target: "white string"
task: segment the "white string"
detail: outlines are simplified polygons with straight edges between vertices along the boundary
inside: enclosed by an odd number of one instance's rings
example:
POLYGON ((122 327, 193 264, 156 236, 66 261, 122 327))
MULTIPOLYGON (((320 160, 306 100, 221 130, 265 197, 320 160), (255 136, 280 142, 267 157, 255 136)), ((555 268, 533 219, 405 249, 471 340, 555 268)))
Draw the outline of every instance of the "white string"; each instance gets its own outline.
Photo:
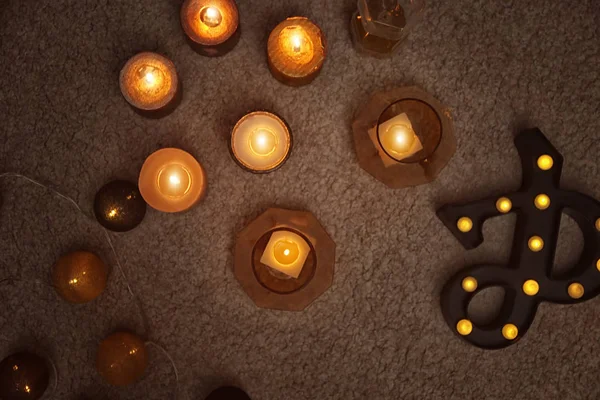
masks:
POLYGON ((51 397, 55 395, 58 388, 58 374, 56 366, 54 362, 50 357, 46 357, 52 368, 54 373, 54 387, 51 393, 51 397))
MULTIPOLYGON (((75 200, 63 194, 52 188, 26 176, 16 173, 9 172, 0 174, 0 179, 6 177, 18 177, 52 192, 56 195, 72 204, 76 209, 86 217, 90 219, 94 219, 92 217, 85 213, 75 200)), ((112 241, 108 232, 103 226, 102 229, 113 254, 117 266, 130 294, 133 298, 137 300, 136 296, 133 291, 130 285, 112 241)), ((178 398, 179 388, 179 374, 175 362, 169 353, 161 346, 153 342, 149 341, 145 344, 154 346, 163 352, 172 365, 176 381, 176 393, 175 398, 178 398)), ((58 385, 58 375, 56 367, 53 361, 49 359, 54 372, 55 380, 55 392, 58 385)), ((0 280, 0 282, 15 280, 19 280, 21 279, 7 278, 6 279, 0 280)), ((144 317, 143 309, 141 308, 141 304, 138 304, 142 313, 142 317, 144 317)))
MULTIPOLYGON (((91 219, 91 217, 79 206, 75 200, 67 196, 52 188, 26 176, 16 173, 9 172, 0 174, 0 178, 7 177, 16 177, 21 178, 27 181, 52 192, 56 195, 72 204, 75 208, 87 218, 91 219)), ((117 266, 124 281, 131 296, 136 297, 130 285, 119 258, 108 233, 106 229, 102 227, 105 237, 110 247, 114 257, 117 266)))
POLYGON ((178 397, 179 391, 179 375, 178 370, 174 361, 170 354, 161 346, 156 343, 151 341, 147 341, 145 344, 147 345, 151 345, 157 348, 162 351, 165 356, 167 357, 171 364, 172 365, 175 376, 176 381, 175 384, 175 390, 176 388, 175 395, 175 399, 179 398, 178 397))

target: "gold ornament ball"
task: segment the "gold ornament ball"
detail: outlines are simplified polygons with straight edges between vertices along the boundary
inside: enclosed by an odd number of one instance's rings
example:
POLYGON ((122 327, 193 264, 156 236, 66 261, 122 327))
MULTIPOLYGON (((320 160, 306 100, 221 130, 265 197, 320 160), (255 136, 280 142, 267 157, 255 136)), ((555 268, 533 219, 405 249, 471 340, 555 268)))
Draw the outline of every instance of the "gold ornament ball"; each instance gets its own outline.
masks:
POLYGON ((95 299, 103 292, 106 287, 108 276, 108 269, 105 263, 96 255, 90 252, 82 251, 76 251, 62 256, 55 264, 52 273, 53 284, 57 292, 62 298, 68 302, 76 304, 81 304, 89 302, 95 299))
POLYGON ((35 354, 27 352, 20 352, 9 356, 0 362, 0 399, 5 400, 37 400, 41 398, 49 385, 50 373, 47 363, 43 358, 35 354))
POLYGON ((148 363, 147 355, 147 351, 143 340, 137 336, 133 334, 125 332, 118 332, 109 336, 100 343, 97 355, 96 366, 99 373, 109 384, 116 386, 127 386, 137 381, 143 376, 148 363))
POLYGON ((534 236, 529 239, 528 244, 530 250, 534 252, 538 252, 542 250, 544 246, 544 242, 542 238, 538 236, 534 236))

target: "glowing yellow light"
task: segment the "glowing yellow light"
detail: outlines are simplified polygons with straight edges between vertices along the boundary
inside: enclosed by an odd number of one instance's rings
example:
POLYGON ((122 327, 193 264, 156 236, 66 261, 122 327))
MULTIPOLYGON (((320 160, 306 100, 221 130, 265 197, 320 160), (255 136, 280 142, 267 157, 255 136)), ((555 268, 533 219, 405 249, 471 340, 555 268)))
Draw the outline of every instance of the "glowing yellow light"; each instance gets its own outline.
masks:
POLYGON ((163 195, 174 198, 182 197, 188 192, 192 184, 192 179, 190 174, 185 167, 179 164, 172 164, 167 166, 158 174, 158 186, 159 190, 163 195))
POLYGON ((147 72, 144 77, 144 78, 149 85, 154 85, 156 82, 156 75, 151 72, 147 72))
POLYGON ((599 258, 596 264, 597 269, 600 271, 600 260, 599 258))
POLYGON ((571 298, 575 299, 579 299, 583 296, 585 291, 583 285, 579 283, 575 282, 575 283, 570 284, 568 288, 568 293, 571 298))
POLYGON ((538 194, 540 195, 537 195, 534 201, 536 207, 541 210, 545 210, 550 207, 551 202, 549 197, 547 195, 543 194, 538 194))
POLYGON ((595 226, 598 231, 600 231, 600 219, 599 217, 596 221, 595 226))
POLYGON ((26 384, 24 388, 27 393, 30 393, 31 392, 31 388, 27 385, 26 384))
POLYGON ((73 285, 78 283, 78 279, 74 278, 74 279, 69 280, 69 284, 73 285))
POLYGON ((538 158, 537 163, 538 167, 542 170, 546 171, 551 169, 553 167, 554 161, 552 157, 548 155, 543 155, 538 158))
POLYGON ((250 148, 253 153, 259 156, 264 157, 271 155, 275 151, 277 147, 278 142, 276 134, 272 131, 268 129, 261 128, 254 131, 250 134, 248 139, 250 148))
POLYGON ((477 289, 478 285, 478 283, 476 279, 472 277, 467 277, 463 279, 462 284, 462 288, 467 292, 473 292, 477 289))
POLYGON ((181 183, 181 182, 180 178, 176 175, 171 175, 169 178, 170 183, 174 185, 180 185, 181 183))
POLYGON ((12 371, 17 371, 19 369, 18 365, 14 365, 12 369, 14 370, 12 371))
POLYGON ((288 265, 292 264, 297 261, 300 255, 300 249, 297 243, 290 240, 281 240, 276 242, 273 249, 274 257, 276 261, 283 265, 288 265))
POLYGON ((534 252, 538 252, 542 250, 544 246, 544 242, 542 238, 538 236, 534 236, 529 239, 528 245, 530 250, 534 252))
POLYGON ((508 340, 514 340, 518 335, 518 328, 513 324, 506 324, 502 329, 502 335, 508 340))
POLYGON ((501 198, 497 200, 496 205, 497 210, 502 213, 507 213, 511 211, 512 209, 512 201, 509 199, 505 197, 501 197, 501 198))
POLYGON ((138 350, 134 348, 135 349, 131 349, 129 352, 130 355, 132 355, 136 354, 138 350))
POLYGON ((467 217, 463 217, 458 220, 457 225, 458 228, 461 232, 466 233, 471 231, 473 227, 473 223, 471 219, 467 217))
POLYGON ((539 285, 537 281, 533 280, 529 280, 525 281, 522 288, 524 293, 530 296, 535 296, 539 291, 539 285))
POLYGON ((212 28, 216 27, 221 24, 223 18, 220 10, 214 7, 206 7, 201 10, 200 15, 200 21, 207 26, 212 28))
POLYGON ((456 328, 459 334, 464 336, 469 335, 472 331, 473 327, 471 322, 470 321, 466 319, 461 319, 457 324, 456 328))
POLYGON ((109 218, 113 218, 117 216, 118 212, 118 210, 114 208, 109 211, 108 216, 109 218))
POLYGON ((293 51, 296 52, 300 52, 301 50, 303 38, 300 35, 296 34, 291 37, 293 51))

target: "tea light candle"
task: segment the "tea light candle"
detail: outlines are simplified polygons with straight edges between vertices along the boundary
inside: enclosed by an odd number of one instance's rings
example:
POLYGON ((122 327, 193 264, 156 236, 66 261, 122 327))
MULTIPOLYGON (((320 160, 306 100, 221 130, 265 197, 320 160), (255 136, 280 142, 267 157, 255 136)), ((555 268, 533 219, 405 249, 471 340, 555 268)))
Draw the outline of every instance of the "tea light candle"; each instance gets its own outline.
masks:
POLYGON ((217 56, 222 55, 233 48, 239 39, 239 14, 237 6, 234 0, 186 0, 182 6, 180 16, 183 29, 192 48, 203 55, 210 56, 217 56))
POLYGON ((397 162, 410 157, 419 151, 423 149, 422 143, 414 131, 411 122, 406 113, 403 113, 379 125, 378 132, 378 139, 381 146, 388 156, 392 158, 397 162))
POLYGON ((144 52, 136 55, 127 61, 120 73, 120 89, 127 102, 137 110, 149 116, 162 116, 174 109, 179 102, 181 93, 179 79, 174 64, 168 59, 156 53, 144 52))
POLYGON ((265 173, 273 171, 282 165, 288 159, 292 145, 292 138, 291 133, 285 122, 278 116, 268 112, 259 111, 248 114, 240 119, 233 129, 231 136, 230 147, 233 157, 241 167, 256 173, 265 173))
POLYGON ((260 262, 286 275, 294 278, 298 278, 301 272, 310 251, 310 247, 305 239, 293 232, 288 230, 281 230, 273 233, 260 260, 260 262))
POLYGON ((166 148, 157 151, 150 155, 144 163, 139 176, 139 190, 145 201, 152 207, 160 211, 173 213, 187 210, 199 202, 205 194, 207 186, 205 171, 195 158, 185 151, 174 148, 166 148))
POLYGON ((326 57, 326 42, 322 31, 316 24, 304 17, 291 17, 282 22, 272 31, 268 40, 268 61, 270 69, 274 77, 284 83, 293 86, 299 86, 307 84, 313 81, 321 70, 326 57))

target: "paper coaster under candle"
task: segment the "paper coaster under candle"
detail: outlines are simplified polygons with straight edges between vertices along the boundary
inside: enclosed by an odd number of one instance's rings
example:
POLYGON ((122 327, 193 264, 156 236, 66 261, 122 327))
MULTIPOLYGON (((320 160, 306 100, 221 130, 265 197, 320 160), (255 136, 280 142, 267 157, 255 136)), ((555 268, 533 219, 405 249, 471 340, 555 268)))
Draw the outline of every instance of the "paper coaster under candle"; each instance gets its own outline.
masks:
POLYGON ((174 64, 169 59, 156 53, 148 52, 142 52, 129 59, 122 69, 120 75, 120 89, 127 102, 141 115, 152 118, 159 118, 170 114, 180 102, 182 90, 174 64))
POLYGON ((327 51, 326 41, 322 31, 315 23, 304 17, 291 17, 277 25, 269 36, 267 48, 269 67, 274 77, 283 83, 293 86, 300 86, 308 84, 316 78, 324 63, 327 51))
POLYGON ((204 56, 220 56, 225 54, 236 46, 240 36, 239 21, 239 14, 237 6, 234 0, 186 0, 183 4, 180 12, 181 24, 190 45, 195 51, 204 56))
POLYGON ((234 262, 234 274, 246 292, 259 307, 293 311, 300 311, 304 309, 331 286, 333 279, 335 259, 335 244, 317 220, 311 213, 303 211, 293 211, 273 208, 268 210, 255 220, 239 233, 236 243, 234 262))
POLYGON ((292 136, 291 131, 283 119, 272 113, 262 111, 258 111, 245 115, 233 128, 230 140, 230 149, 234 159, 242 168, 255 173, 267 173, 280 168, 290 155, 292 147, 292 136))
POLYGON ((174 148, 165 148, 155 152, 146 159, 140 173, 139 180, 139 188, 143 198, 152 207, 160 211, 173 213, 187 210, 199 202, 206 192, 207 182, 204 170, 197 160, 187 152, 174 148))

